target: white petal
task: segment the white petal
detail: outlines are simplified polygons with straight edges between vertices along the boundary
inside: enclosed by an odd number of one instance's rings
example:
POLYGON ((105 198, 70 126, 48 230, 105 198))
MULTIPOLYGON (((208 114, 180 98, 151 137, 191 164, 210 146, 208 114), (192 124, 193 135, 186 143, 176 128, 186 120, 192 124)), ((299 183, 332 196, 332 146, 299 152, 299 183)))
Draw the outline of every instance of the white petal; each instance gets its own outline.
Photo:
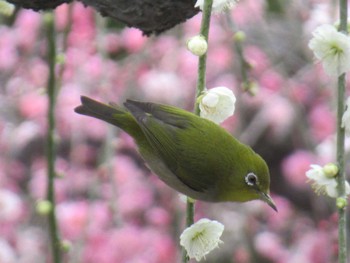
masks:
POLYGON ((320 180, 323 176, 324 178, 324 173, 322 167, 318 165, 313 164, 309 166, 312 168, 306 172, 306 176, 310 179, 316 181, 320 180))
POLYGON ((202 11, 203 10, 204 0, 197 0, 196 5, 195 3, 195 7, 199 7, 202 11))
POLYGON ((348 181, 346 181, 345 184, 345 189, 346 195, 347 197, 350 193, 350 186, 348 181))
POLYGON ((218 97, 220 96, 215 93, 210 92, 208 93, 204 96, 202 100, 202 104, 208 107, 215 107, 218 103, 220 98, 218 97))
POLYGON ((337 183, 333 184, 328 184, 326 187, 326 191, 327 195, 333 198, 337 198, 338 197, 337 184, 337 183))

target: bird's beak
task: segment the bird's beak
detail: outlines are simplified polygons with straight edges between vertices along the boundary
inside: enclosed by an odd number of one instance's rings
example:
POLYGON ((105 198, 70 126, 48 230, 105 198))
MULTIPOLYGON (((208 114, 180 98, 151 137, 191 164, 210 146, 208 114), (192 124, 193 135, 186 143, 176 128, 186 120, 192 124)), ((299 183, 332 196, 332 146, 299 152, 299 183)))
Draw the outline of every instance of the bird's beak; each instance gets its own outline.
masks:
POLYGON ((265 202, 273 209, 277 212, 278 212, 277 208, 273 200, 269 194, 261 192, 261 200, 263 200, 265 202))

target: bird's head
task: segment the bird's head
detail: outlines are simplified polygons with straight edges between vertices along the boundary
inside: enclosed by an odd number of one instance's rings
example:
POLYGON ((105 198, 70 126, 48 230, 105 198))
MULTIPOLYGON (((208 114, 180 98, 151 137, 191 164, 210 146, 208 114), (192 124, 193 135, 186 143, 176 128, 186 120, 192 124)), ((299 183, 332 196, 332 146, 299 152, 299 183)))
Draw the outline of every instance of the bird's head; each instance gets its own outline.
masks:
POLYGON ((259 155, 255 153, 251 150, 249 150, 249 154, 246 154, 244 160, 239 163, 236 167, 235 175, 231 177, 229 182, 226 182, 224 187, 226 190, 226 195, 223 197, 228 201, 237 201, 242 202, 254 200, 261 200, 268 204, 272 208, 277 212, 277 208, 273 200, 270 195, 270 176, 268 167, 266 163, 259 155))
POLYGON ((252 172, 248 172, 245 176, 244 179, 246 186, 245 188, 247 189, 251 196, 255 199, 259 199, 265 202, 266 203, 277 212, 277 208, 274 202, 269 193, 269 186, 270 180, 268 171, 267 169, 267 173, 252 172))

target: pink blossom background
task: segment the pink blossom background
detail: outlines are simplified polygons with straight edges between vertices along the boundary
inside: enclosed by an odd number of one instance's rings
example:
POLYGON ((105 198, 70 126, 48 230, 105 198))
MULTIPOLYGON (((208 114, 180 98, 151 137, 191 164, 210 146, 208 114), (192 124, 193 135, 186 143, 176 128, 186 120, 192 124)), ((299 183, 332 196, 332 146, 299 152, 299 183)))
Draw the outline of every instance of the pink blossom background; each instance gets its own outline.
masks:
MULTIPOLYGON (((201 14, 161 35, 145 38, 137 29, 127 28, 100 16, 93 10, 76 3, 61 6, 55 10, 57 31, 57 45, 60 52, 64 49, 65 31, 69 26, 64 65, 58 65, 57 72, 61 77, 57 92, 56 122, 57 161, 56 169, 59 176, 56 180, 57 214, 61 236, 71 247, 64 255, 64 262, 98 263, 171 263, 180 261, 179 236, 184 227, 184 204, 177 193, 169 188, 147 169, 137 153, 134 143, 128 135, 100 121, 78 115, 73 110, 79 103, 80 94, 107 102, 121 103, 127 98, 167 103, 191 110, 193 105, 197 75, 197 59, 185 47, 186 40, 199 32, 201 14)), ((324 263, 335 262, 337 249, 337 217, 332 199, 314 194, 304 174, 312 163, 324 164, 335 159, 335 80, 327 77, 319 64, 314 63, 313 56, 307 46, 313 29, 323 23, 332 23, 337 20, 332 1, 292 1, 288 4, 288 12, 276 15, 267 11, 265 0, 244 0, 230 14, 237 28, 245 32, 244 54, 253 67, 248 76, 258 84, 259 91, 255 98, 242 91, 239 59, 234 47, 233 32, 223 15, 212 17, 207 70, 207 87, 226 86, 232 89, 237 97, 237 108, 234 116, 222 125, 239 139, 253 147, 268 163, 272 178, 271 190, 279 210, 278 214, 261 202, 212 204, 200 202, 196 203, 196 218, 207 217, 224 223, 223 244, 206 258, 206 262, 324 263)), ((21 9, 12 27, 3 22, 0 27, 0 263, 30 263, 51 262, 47 222, 45 217, 36 212, 36 203, 46 196, 46 170, 45 139, 47 124, 47 100, 45 89, 49 69, 45 58, 46 44, 42 14, 21 9)))

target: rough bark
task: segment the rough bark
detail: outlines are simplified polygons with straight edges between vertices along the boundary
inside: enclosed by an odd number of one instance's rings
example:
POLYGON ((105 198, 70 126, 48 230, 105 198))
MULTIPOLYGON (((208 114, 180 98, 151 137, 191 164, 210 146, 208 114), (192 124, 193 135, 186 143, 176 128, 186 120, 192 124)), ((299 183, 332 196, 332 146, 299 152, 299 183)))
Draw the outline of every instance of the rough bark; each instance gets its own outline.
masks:
MULTIPOLYGON (((179 24, 194 16, 199 12, 198 8, 194 8, 196 0, 81 0, 84 4, 84 5, 93 7, 103 15, 122 22, 131 27, 135 27, 141 30, 145 35, 158 34, 179 24)), ((73 0, 7 0, 7 1, 23 8, 32 9, 36 11, 56 8, 58 5, 71 2, 73 0)))

